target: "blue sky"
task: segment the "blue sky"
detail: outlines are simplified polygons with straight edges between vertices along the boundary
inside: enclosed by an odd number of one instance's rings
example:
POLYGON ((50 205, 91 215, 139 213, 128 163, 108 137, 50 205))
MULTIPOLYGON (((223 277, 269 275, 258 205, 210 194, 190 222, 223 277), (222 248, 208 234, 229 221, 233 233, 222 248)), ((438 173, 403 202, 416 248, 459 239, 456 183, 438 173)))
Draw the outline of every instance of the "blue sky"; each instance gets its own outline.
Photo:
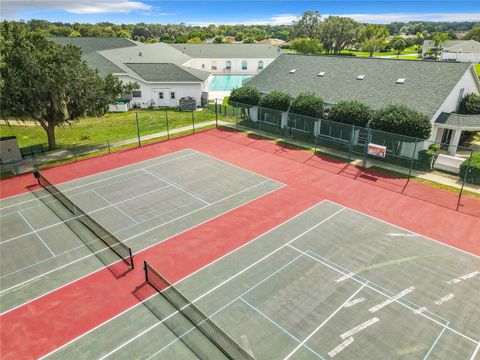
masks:
POLYGON ((428 0, 420 1, 398 0, 388 0, 350 1, 346 0, 318 1, 301 1, 265 0, 249 1, 235 0, 197 1, 179 0, 175 1, 149 0, 2 0, 1 19, 43 19, 51 21, 95 23, 106 21, 116 23, 181 23, 205 25, 212 24, 289 24, 306 10, 319 10, 322 15, 344 15, 352 17, 361 22, 388 23, 394 21, 426 20, 435 21, 449 21, 480 20, 480 6, 478 0, 461 1, 451 0, 428 0))

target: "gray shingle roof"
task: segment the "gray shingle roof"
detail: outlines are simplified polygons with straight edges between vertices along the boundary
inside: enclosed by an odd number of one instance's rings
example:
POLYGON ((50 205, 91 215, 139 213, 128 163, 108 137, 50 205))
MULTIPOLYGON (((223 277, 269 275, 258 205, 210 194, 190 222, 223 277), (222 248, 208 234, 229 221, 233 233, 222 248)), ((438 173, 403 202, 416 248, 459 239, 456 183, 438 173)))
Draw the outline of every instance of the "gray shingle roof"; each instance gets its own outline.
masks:
POLYGON ((66 45, 70 44, 81 48, 83 54, 86 54, 98 51, 119 48, 135 46, 137 45, 133 42, 125 38, 119 38, 107 37, 103 38, 99 37, 52 37, 48 39, 62 45, 66 45))
POLYGON ((198 82, 206 80, 210 74, 200 70, 195 70, 184 66, 180 66, 170 63, 126 63, 125 65, 142 78, 147 81, 156 82, 198 82))
POLYGON ((245 81, 244 85, 254 86, 264 93, 279 90, 295 96, 304 91, 314 92, 321 97, 328 103, 335 103, 342 100, 356 100, 366 103, 375 110, 391 103, 403 103, 423 113, 432 117, 460 79, 472 64, 462 63, 436 62, 336 56, 316 56, 283 54, 256 76, 245 81), (407 79, 402 85, 396 83, 399 78, 407 79), (358 75, 366 75, 363 80, 356 80, 358 75), (319 77, 318 72, 325 72, 325 76, 319 77), (296 69, 296 73, 290 74, 291 69, 296 69))
POLYGON ((104 76, 110 73, 123 73, 125 72, 113 63, 98 53, 97 52, 93 52, 82 56, 87 63, 90 68, 98 70, 99 75, 104 76))
POLYGON ((465 114, 449 113, 442 112, 436 121, 436 124, 444 125, 446 127, 472 131, 473 130, 477 131, 480 130, 480 114, 468 115, 465 114))
POLYGON ((194 58, 276 58, 280 53, 278 46, 260 44, 169 44, 174 48, 194 58))
MULTIPOLYGON (((474 40, 448 40, 442 47, 444 51, 455 52, 475 53, 480 52, 480 43, 474 40)), ((432 48, 435 43, 431 40, 425 40, 423 46, 425 50, 432 48)))

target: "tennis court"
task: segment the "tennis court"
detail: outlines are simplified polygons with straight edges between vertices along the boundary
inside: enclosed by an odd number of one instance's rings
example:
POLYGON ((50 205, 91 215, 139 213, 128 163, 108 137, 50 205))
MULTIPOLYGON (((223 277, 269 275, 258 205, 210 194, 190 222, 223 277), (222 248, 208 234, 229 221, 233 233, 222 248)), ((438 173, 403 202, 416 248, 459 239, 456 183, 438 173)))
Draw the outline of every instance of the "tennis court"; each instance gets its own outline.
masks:
POLYGON ((2 359, 36 358, 55 359, 334 359, 479 359, 480 353, 480 244, 477 234, 478 218, 370 185, 296 160, 305 152, 283 147, 279 156, 276 144, 258 139, 252 148, 251 139, 242 134, 230 135, 215 130, 47 170, 2 184, 23 183, 30 191, 0 200, 2 227, 1 258, 0 325, 2 359))
MULTIPOLYGON (((404 359, 473 359, 479 346, 480 298, 480 259, 474 256, 328 201, 324 201, 179 282, 174 286, 256 359, 404 359)), ((132 358, 153 359, 226 358, 161 295, 155 294, 108 322, 51 354, 47 358, 81 357, 86 354, 92 358, 128 359, 132 358)), ((150 285, 146 284, 137 289, 139 300, 150 285)))
MULTIPOLYGON (((225 163, 193 150, 184 150, 115 170, 87 177, 58 186, 74 203, 135 253, 161 242, 179 233, 279 188, 282 184, 225 163)), ((2 313, 99 269, 115 263, 110 269, 118 276, 123 276, 130 270, 126 263, 117 263, 118 257, 103 244, 94 234, 83 227, 70 211, 42 187, 35 191, 3 200, 0 212, 2 218, 1 267, 1 287, 0 300, 2 313)))

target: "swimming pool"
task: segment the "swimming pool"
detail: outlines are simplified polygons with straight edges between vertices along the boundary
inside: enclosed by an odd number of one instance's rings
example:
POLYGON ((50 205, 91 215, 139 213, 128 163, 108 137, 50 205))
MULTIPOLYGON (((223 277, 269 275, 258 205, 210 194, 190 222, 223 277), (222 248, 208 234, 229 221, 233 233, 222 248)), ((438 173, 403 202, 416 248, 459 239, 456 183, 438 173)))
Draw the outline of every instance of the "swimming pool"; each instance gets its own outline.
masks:
POLYGON ((209 91, 230 91, 234 89, 242 86, 242 82, 246 79, 250 78, 253 75, 212 75, 212 79, 209 86, 209 91))

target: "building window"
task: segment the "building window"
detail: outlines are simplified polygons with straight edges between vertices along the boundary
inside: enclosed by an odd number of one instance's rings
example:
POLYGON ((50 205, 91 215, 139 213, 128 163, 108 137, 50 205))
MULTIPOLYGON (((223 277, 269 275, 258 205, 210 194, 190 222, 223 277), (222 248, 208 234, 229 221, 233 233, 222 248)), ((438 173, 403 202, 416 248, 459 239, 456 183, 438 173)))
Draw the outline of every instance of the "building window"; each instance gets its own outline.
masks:
POLYGON ((202 64, 202 69, 205 69, 205 64, 202 64))
POLYGON ((217 70, 217 61, 213 60, 211 64, 211 70, 217 70))
POLYGON ((458 102, 461 102, 463 99, 463 97, 465 89, 463 88, 461 88, 459 94, 458 102))
POLYGON ((247 62, 248 61, 244 60, 242 62, 242 70, 247 70, 247 62))
POLYGON ((132 97, 135 98, 140 98, 142 97, 141 90, 132 90, 132 97))
POLYGON ((264 62, 261 60, 259 60, 258 63, 258 70, 262 70, 264 67, 264 62))
POLYGON ((175 92, 172 92, 170 93, 171 99, 175 99, 175 92))
POLYGON ((226 70, 231 70, 231 62, 232 61, 228 60, 226 62, 226 70))
POLYGON ((164 99, 164 93, 163 92, 159 92, 159 99, 164 99))

